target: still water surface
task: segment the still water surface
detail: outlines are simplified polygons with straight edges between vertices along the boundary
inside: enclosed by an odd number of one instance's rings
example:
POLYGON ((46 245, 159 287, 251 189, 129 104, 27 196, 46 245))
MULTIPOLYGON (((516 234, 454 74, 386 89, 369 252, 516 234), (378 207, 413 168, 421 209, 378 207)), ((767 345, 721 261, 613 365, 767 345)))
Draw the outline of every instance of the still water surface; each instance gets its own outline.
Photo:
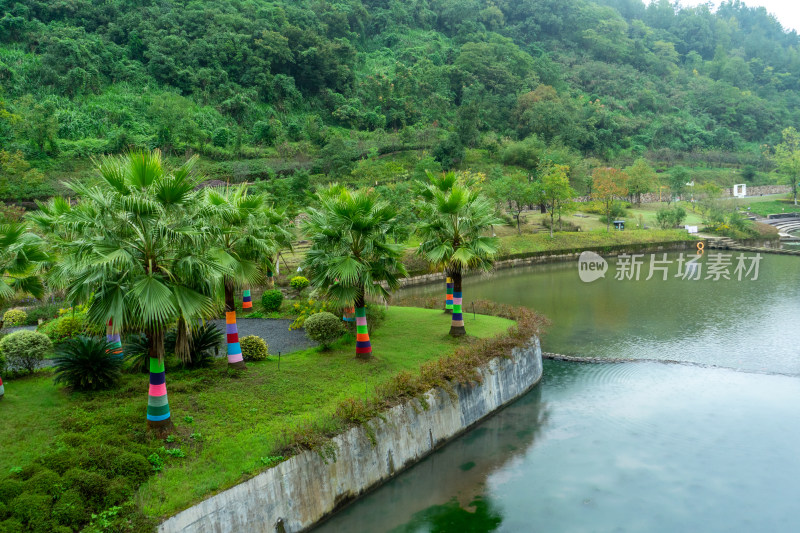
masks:
POLYGON ((554 324, 544 343, 545 350, 568 354, 674 360, 722 367, 646 362, 594 365, 546 361, 543 382, 521 399, 319 527, 320 532, 642 531, 653 532, 696 531, 797 531, 800 515, 797 504, 800 493, 800 319, 800 258, 765 255, 757 281, 616 280, 614 259, 605 278, 588 285, 579 280, 575 264, 548 265, 501 272, 491 278, 474 278, 465 283, 465 301, 482 298, 530 306, 551 317, 554 324))

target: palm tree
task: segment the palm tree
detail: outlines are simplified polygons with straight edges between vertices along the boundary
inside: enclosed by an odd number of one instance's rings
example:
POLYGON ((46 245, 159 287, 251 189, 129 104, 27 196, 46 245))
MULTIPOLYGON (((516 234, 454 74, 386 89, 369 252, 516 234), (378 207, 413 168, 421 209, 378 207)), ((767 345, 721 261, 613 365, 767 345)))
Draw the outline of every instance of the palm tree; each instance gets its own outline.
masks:
POLYGON ((308 217, 303 224, 303 230, 312 243, 303 263, 303 269, 308 272, 313 286, 324 291, 334 302, 347 307, 355 307, 356 327, 356 357, 363 359, 371 357, 372 349, 368 331, 365 303, 368 296, 384 299, 399 286, 399 278, 407 274, 400 260, 402 253, 402 245, 389 243, 388 239, 396 222, 396 212, 387 202, 379 200, 372 190, 351 191, 339 185, 333 185, 316 196, 320 207, 308 209, 308 217), (385 282, 389 290, 383 286, 380 282, 385 282))
POLYGON ((419 230, 422 240, 417 252, 433 265, 444 270, 448 278, 452 279, 453 289, 453 310, 450 336, 462 336, 466 334, 462 310, 462 274, 469 269, 489 270, 500 246, 497 237, 488 237, 483 234, 494 225, 503 222, 496 216, 493 203, 477 192, 463 185, 455 184, 448 190, 442 190, 433 185, 427 186, 427 191, 419 205, 421 224, 419 230))
MULTIPOLYGON (((427 201, 432 201, 433 197, 433 191, 438 190, 445 193, 451 190, 458 180, 456 173, 452 171, 443 173, 439 176, 428 170, 425 171, 428 179, 428 184, 420 184, 417 194, 427 201)), ((451 277, 445 275, 445 314, 453 314, 453 281, 451 277)))
POLYGON ((25 223, 0 223, 0 305, 17 295, 29 294, 40 299, 44 294, 44 286, 39 275, 40 267, 50 259, 44 248, 44 243, 41 238, 34 234, 28 232, 25 223))
MULTIPOLYGON (((70 263, 76 258, 66 252, 75 239, 81 235, 81 225, 71 226, 63 223, 72 211, 72 206, 69 200, 62 197, 55 197, 46 202, 37 202, 38 210, 25 215, 48 236, 47 243, 59 259, 48 266, 48 282, 51 287, 64 289, 68 284, 68 276, 75 271, 75 265, 70 263)), ((118 360, 122 361, 124 357, 121 341, 120 331, 113 326, 113 322, 110 318, 106 326, 106 338, 109 345, 110 353, 118 360)))
POLYGON ((172 426, 166 388, 164 360, 164 336, 168 325, 180 319, 195 323, 213 314, 213 288, 223 269, 212 257, 206 247, 201 246, 203 229, 196 214, 198 193, 194 189, 198 182, 192 171, 196 157, 174 170, 164 168, 160 151, 134 152, 124 156, 102 158, 97 165, 98 181, 95 185, 75 183, 69 186, 80 197, 80 202, 61 217, 60 222, 79 235, 68 247, 70 272, 65 277, 68 281, 68 297, 75 302, 89 302, 88 317, 94 322, 104 324, 111 323, 115 331, 143 331, 146 337, 149 357, 150 385, 147 413, 147 426, 164 432, 172 426))
MULTIPOLYGON (((215 188, 206 189, 203 213, 207 220, 209 241, 214 253, 225 267, 225 273, 221 279, 225 306, 228 360, 229 367, 240 369, 246 368, 239 342, 236 315, 235 294, 238 288, 247 285, 253 285, 263 280, 265 273, 272 268, 270 259, 278 247, 278 243, 274 237, 276 230, 270 222, 273 215, 265 204, 265 198, 258 194, 249 194, 246 184, 237 187, 215 188)), ((250 291, 246 290, 244 294, 247 300, 250 296, 250 291)))
MULTIPOLYGON (((42 239, 36 235, 28 232, 25 224, 12 222, 0 224, 0 305, 17 295, 29 294, 37 298, 44 297, 44 286, 39 275, 40 268, 49 261, 49 257, 44 248, 42 239)), ((4 385, 0 377, 0 400, 4 397, 4 385)))

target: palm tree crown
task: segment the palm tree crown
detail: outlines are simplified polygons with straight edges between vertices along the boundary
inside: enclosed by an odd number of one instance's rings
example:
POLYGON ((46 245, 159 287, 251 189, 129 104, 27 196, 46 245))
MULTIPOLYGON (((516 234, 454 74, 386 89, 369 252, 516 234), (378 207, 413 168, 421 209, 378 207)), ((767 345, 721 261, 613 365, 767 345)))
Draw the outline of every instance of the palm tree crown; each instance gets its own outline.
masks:
POLYGON ((340 305, 356 307, 357 337, 357 355, 368 357, 371 353, 364 311, 366 297, 370 296, 384 299, 399 286, 399 278, 407 274, 401 261, 402 245, 389 243, 388 239, 397 220, 396 211, 386 202, 379 200, 372 190, 351 191, 341 186, 333 185, 316 196, 320 207, 308 209, 308 217, 302 228, 313 244, 302 263, 314 286, 325 291, 328 296, 340 305))
POLYGON ((496 216, 493 204, 478 192, 458 183, 447 184, 450 187, 442 187, 437 183, 431 183, 426 189, 418 206, 421 222, 419 233, 422 239, 417 252, 434 266, 444 270, 448 279, 452 279, 453 300, 453 319, 450 333, 454 336, 465 335, 462 313, 462 274, 469 269, 486 270, 491 268, 493 260, 499 249, 499 239, 483 235, 491 226, 503 222, 496 216))

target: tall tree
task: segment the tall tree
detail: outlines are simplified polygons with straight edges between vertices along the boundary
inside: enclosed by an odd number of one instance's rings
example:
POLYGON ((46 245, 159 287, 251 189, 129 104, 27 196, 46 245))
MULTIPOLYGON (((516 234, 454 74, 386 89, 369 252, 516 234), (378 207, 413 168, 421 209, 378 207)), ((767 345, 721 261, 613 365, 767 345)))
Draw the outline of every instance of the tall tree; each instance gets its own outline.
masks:
POLYGON ((618 169, 617 168, 596 168, 593 173, 592 198, 603 204, 605 216, 607 224, 607 233, 610 229, 611 217, 613 204, 615 200, 626 195, 628 191, 626 184, 627 180, 627 175, 618 169))
POLYGON ((366 189, 351 191, 340 185, 332 185, 327 189, 317 194, 318 207, 308 209, 308 219, 303 222, 303 231, 312 244, 303 262, 303 267, 309 274, 313 286, 325 292, 327 296, 340 305, 355 308, 357 334, 356 339, 356 357, 364 359, 371 357, 372 348, 369 336, 365 304, 368 296, 384 299, 389 296, 389 291, 399 288, 399 278, 407 274, 401 261, 403 245, 388 242, 397 221, 397 211, 387 202, 380 200, 372 190, 366 189))
MULTIPOLYGON (((209 232, 209 243, 221 264, 226 268, 221 280, 225 306, 228 364, 230 368, 244 369, 245 365, 238 337, 235 296, 241 288, 258 284, 273 267, 271 259, 277 251, 278 243, 273 237, 265 197, 258 194, 248 194, 248 188, 245 184, 233 187, 219 188, 209 188, 205 189, 203 214, 207 217, 209 232)), ((249 298, 249 289, 245 294, 249 298)))
POLYGON ((419 230, 422 240, 417 252, 433 265, 444 270, 453 283, 453 311, 450 332, 451 336, 466 336, 462 310, 463 299, 462 284, 462 274, 470 269, 489 270, 499 248, 499 239, 483 235, 494 225, 503 222, 496 216, 493 203, 478 192, 463 185, 457 184, 447 191, 442 191, 432 185, 428 185, 429 197, 421 199, 420 207, 421 219, 419 230))
MULTIPOLYGON (((10 222, 0 224, 0 306, 16 295, 29 294, 40 299, 44 294, 44 286, 39 275, 40 266, 50 260, 44 249, 44 244, 40 237, 27 231, 27 226, 23 223, 10 222)), ((4 395, 4 385, 0 377, 0 400, 4 395)))
POLYGON ((797 199, 798 193, 798 179, 800 179, 800 135, 794 127, 789 127, 782 131, 783 142, 776 146, 774 158, 779 171, 783 174, 787 184, 790 186, 794 201, 794 205, 798 205, 797 199))
POLYGON ((656 182, 656 174, 654 170, 644 158, 638 158, 633 164, 625 169, 625 172, 628 176, 628 193, 634 197, 637 204, 640 205, 642 195, 652 191, 656 182))
POLYGON ((88 317, 96 323, 105 324, 111 321, 116 330, 144 331, 148 343, 150 386, 147 413, 148 427, 161 431, 168 431, 172 425, 166 387, 164 360, 164 336, 169 325, 180 319, 193 322, 210 317, 214 311, 212 288, 223 270, 202 244, 205 230, 197 216, 198 194, 195 190, 198 180, 192 171, 196 157, 175 170, 164 168, 160 151, 131 153, 124 156, 103 158, 97 164, 97 184, 74 183, 69 186, 80 197, 79 204, 64 215, 61 222, 83 233, 70 245, 70 252, 74 257, 67 295, 74 301, 88 301, 88 317))
POLYGON ((541 179, 540 187, 540 191, 541 198, 549 210, 550 216, 550 236, 552 239, 556 213, 561 219, 561 214, 570 200, 577 195, 570 185, 568 175, 569 167, 565 165, 551 165, 546 168, 541 179))
POLYGON ((541 184, 532 180, 528 175, 519 172, 515 172, 510 174, 505 175, 501 178, 493 182, 493 196, 496 198, 512 212, 516 221, 518 233, 521 235, 521 215, 524 210, 532 205, 539 203, 541 199, 541 184))

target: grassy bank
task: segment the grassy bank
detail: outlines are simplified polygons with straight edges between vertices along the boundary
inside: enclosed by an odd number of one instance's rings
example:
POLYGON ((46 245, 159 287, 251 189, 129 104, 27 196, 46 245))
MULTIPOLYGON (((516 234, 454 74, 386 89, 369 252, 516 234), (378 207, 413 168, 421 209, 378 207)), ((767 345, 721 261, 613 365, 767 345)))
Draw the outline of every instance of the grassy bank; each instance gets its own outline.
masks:
POLYGON ((509 255, 526 253, 571 251, 577 249, 601 248, 610 246, 691 241, 693 237, 684 230, 654 230, 614 231, 596 230, 583 232, 556 232, 552 238, 547 234, 534 234, 512 235, 501 238, 504 251, 509 255))
MULTIPOLYGON (((188 506, 211 493, 233 485, 280 461, 304 444, 318 444, 320 435, 333 434, 346 427, 337 411, 343 403, 372 399, 379 388, 403 370, 416 372, 423 363, 449 353, 480 338, 492 337, 511 327, 512 320, 484 315, 467 321, 468 338, 459 340, 447 336, 450 317, 436 310, 391 307, 384 323, 372 336, 375 358, 367 363, 354 359, 352 344, 344 343, 325 353, 314 349, 283 356, 278 370, 277 358, 249 364, 247 372, 229 375, 223 358, 206 370, 167 370, 167 384, 175 432, 168 440, 155 439, 144 431, 147 375, 125 375, 118 390, 91 394, 71 393, 52 384, 52 376, 46 373, 6 383, 6 397, 0 405, 0 411, 13 414, 13 421, 0 435, 0 447, 3 451, 0 478, 0 530, 6 518, 17 520, 26 515, 14 502, 17 481, 28 484, 45 470, 53 486, 63 485, 71 470, 102 473, 127 485, 127 497, 112 498, 110 489, 103 486, 97 508, 135 506, 149 516, 165 516, 188 506), (144 460, 150 477, 126 484, 126 474, 115 467, 115 455, 138 456, 137 466, 144 460), (16 487, 3 494, 4 482, 16 487)), ((39 515, 53 523, 65 523, 56 511, 61 491, 50 499, 40 502, 39 515)))

